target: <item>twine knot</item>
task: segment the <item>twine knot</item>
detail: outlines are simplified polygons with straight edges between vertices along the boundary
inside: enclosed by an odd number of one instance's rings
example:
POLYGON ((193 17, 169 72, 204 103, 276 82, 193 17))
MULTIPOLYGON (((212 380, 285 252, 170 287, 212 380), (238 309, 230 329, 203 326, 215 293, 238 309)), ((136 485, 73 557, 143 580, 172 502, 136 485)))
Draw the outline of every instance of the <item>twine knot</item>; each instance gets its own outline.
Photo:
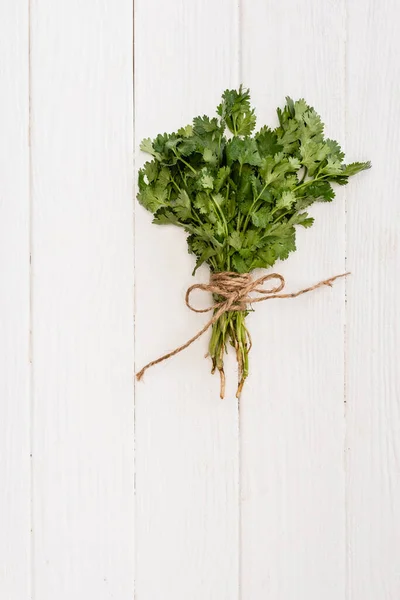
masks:
POLYGON ((184 344, 157 359, 150 362, 139 371, 136 376, 139 381, 147 369, 177 354, 185 349, 205 333, 220 317, 223 313, 233 311, 247 311, 249 305, 275 298, 285 299, 294 298, 324 286, 331 286, 334 281, 349 274, 344 273, 319 282, 314 285, 293 293, 279 293, 285 288, 285 279, 281 274, 275 273, 264 275, 254 280, 250 273, 241 274, 233 272, 220 272, 211 274, 209 283, 195 284, 189 287, 186 293, 185 300, 187 307, 195 313, 204 313, 213 310, 214 314, 201 330, 184 344), (191 293, 195 290, 199 290, 209 292, 213 294, 215 301, 213 305, 202 309, 194 307, 190 302, 191 293), (272 280, 278 281, 271 289, 262 287, 264 283, 272 280))
POLYGON ((234 272, 219 272, 211 274, 209 284, 202 283, 193 285, 188 288, 185 299, 186 304, 190 310, 199 313, 207 312, 223 308, 222 312, 237 311, 246 311, 249 304, 265 300, 273 294, 280 292, 285 287, 285 281, 283 276, 277 273, 269 274, 254 280, 249 272, 242 274, 234 272), (190 297, 192 292, 197 289, 203 291, 211 292, 217 299, 215 303, 211 306, 204 309, 199 309, 192 306, 190 302, 190 297), (265 289, 261 287, 265 282, 274 279, 278 280, 279 283, 270 289, 265 289), (259 296, 250 296, 251 293, 257 293, 259 296))

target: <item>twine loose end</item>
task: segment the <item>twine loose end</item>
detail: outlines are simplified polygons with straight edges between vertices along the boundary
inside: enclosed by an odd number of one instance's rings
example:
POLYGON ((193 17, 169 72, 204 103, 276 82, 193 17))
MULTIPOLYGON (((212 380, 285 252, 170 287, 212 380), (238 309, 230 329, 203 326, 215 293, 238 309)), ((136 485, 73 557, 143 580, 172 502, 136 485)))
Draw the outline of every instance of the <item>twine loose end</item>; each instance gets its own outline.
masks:
POLYGON ((136 377, 137 381, 141 381, 143 377, 145 370, 144 368, 136 374, 136 377))

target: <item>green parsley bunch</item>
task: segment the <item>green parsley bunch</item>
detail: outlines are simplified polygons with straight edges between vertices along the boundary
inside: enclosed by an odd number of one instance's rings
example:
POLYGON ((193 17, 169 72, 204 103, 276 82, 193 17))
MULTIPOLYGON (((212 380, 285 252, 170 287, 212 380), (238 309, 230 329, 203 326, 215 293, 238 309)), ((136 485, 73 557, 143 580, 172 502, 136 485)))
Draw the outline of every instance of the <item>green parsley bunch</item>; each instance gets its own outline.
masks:
MULTIPOLYGON (((324 138, 324 126, 318 113, 302 99, 294 101, 287 96, 285 107, 277 110, 279 125, 274 129, 264 126, 255 133, 256 119, 254 110, 251 106, 249 91, 241 87, 237 90, 225 90, 216 117, 194 117, 193 124, 181 128, 176 133, 160 134, 153 140, 145 139, 139 147, 153 158, 139 171, 138 184, 139 188, 138 199, 141 205, 154 214, 154 224, 174 224, 186 231, 189 252, 196 256, 194 272, 205 262, 212 272, 248 273, 258 268, 269 269, 278 260, 284 260, 295 248, 296 226, 310 227, 314 221, 305 210, 316 201, 329 202, 334 198, 333 184, 346 185, 349 177, 371 166, 369 162, 344 163, 344 154, 336 141, 324 138)), ((235 347, 239 366, 239 393, 248 374, 248 356, 250 340, 245 323, 247 310, 223 313, 212 328, 209 351, 214 370, 218 369, 223 377, 224 355, 229 341, 235 347)))

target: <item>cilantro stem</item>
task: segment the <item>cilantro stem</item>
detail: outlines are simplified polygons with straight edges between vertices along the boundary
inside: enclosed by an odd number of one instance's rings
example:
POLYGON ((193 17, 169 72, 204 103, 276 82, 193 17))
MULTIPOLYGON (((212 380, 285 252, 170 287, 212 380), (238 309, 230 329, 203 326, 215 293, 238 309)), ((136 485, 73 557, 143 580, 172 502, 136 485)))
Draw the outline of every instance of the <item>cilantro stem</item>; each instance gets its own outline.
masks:
POLYGON ((217 269, 217 267, 214 257, 210 257, 210 259, 209 260, 213 268, 214 273, 217 269))
POLYGON ((179 194, 181 192, 181 188, 179 187, 175 181, 172 176, 170 177, 171 181, 177 190, 179 194))
POLYGON ((233 127, 234 132, 233 130, 234 137, 235 136, 237 136, 236 119, 237 119, 236 115, 233 115, 232 119, 233 127))
POLYGON ((179 163, 176 163, 177 168, 179 171, 180 176, 182 180, 182 183, 183 181, 186 185, 186 178, 184 178, 182 171, 180 167, 179 163))
POLYGON ((220 134, 218 144, 218 161, 220 165, 221 157, 222 159, 221 152, 221 148, 222 134, 220 134))
POLYGON ((195 174, 197 174, 197 171, 185 160, 173 149, 174 153, 178 160, 179 160, 183 163, 195 174))
MULTIPOLYGON (((279 215, 279 220, 281 219, 288 214, 294 210, 291 207, 290 209, 283 213, 279 215)), ((282 210, 282 208, 280 208, 277 206, 276 206, 271 210, 270 214, 272 215, 275 214, 278 210, 282 210)))
POLYGON ((218 214, 220 218, 220 221, 223 226, 226 237, 228 237, 229 234, 227 222, 224 214, 221 208, 218 203, 219 202, 216 202, 212 194, 210 194, 212 200, 218 214))
POLYGON ((312 179, 309 180, 302 183, 294 188, 293 189, 292 191, 298 191, 298 190, 308 186, 309 185, 315 183, 315 181, 317 181, 328 178, 331 175, 327 174, 319 177, 318 175, 312 179))
POLYGON ((299 183, 302 184, 304 182, 305 178, 306 177, 308 172, 308 168, 304 166, 304 170, 303 175, 299 183))
MULTIPOLYGON (((174 225, 175 225, 184 229, 190 234, 199 235, 199 231, 200 227, 196 227, 195 225, 191 225, 190 223, 183 223, 178 221, 174 221, 174 225)), ((214 237, 209 234, 208 235, 206 239, 210 242, 210 243, 214 245, 217 250, 219 250, 223 248, 223 244, 222 244, 214 237)), ((203 223, 200 224, 203 225, 203 223)))
POLYGON ((258 196, 254 199, 252 204, 246 217, 246 218, 243 229, 243 234, 246 231, 250 217, 254 209, 256 204, 268 186, 269 184, 268 182, 262 189, 258 196))

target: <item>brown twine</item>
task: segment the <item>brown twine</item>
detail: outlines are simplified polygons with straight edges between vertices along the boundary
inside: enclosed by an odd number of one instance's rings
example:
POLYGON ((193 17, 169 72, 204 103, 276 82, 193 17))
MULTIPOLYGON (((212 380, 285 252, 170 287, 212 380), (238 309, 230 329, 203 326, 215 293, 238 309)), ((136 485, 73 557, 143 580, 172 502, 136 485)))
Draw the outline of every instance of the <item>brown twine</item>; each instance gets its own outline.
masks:
POLYGON ((194 312, 201 313, 215 311, 213 317, 191 338, 185 343, 174 350, 150 362, 139 371, 136 376, 140 381, 147 369, 168 359, 184 350, 205 333, 219 318, 223 313, 233 311, 247 311, 247 305, 275 298, 287 299, 297 297, 326 285, 331 287, 333 282, 350 274, 344 273, 319 282, 314 285, 293 293, 279 293, 285 288, 285 278, 280 274, 276 273, 268 274, 254 280, 249 273, 241 274, 233 272, 219 272, 211 275, 209 284, 201 283, 190 286, 186 292, 185 301, 187 307, 194 312), (190 302, 191 293, 196 289, 217 295, 223 299, 206 308, 200 309, 193 307, 190 302), (269 289, 261 287, 264 283, 274 279, 280 281, 277 285, 269 289), (251 292, 259 296, 250 296, 251 292))

